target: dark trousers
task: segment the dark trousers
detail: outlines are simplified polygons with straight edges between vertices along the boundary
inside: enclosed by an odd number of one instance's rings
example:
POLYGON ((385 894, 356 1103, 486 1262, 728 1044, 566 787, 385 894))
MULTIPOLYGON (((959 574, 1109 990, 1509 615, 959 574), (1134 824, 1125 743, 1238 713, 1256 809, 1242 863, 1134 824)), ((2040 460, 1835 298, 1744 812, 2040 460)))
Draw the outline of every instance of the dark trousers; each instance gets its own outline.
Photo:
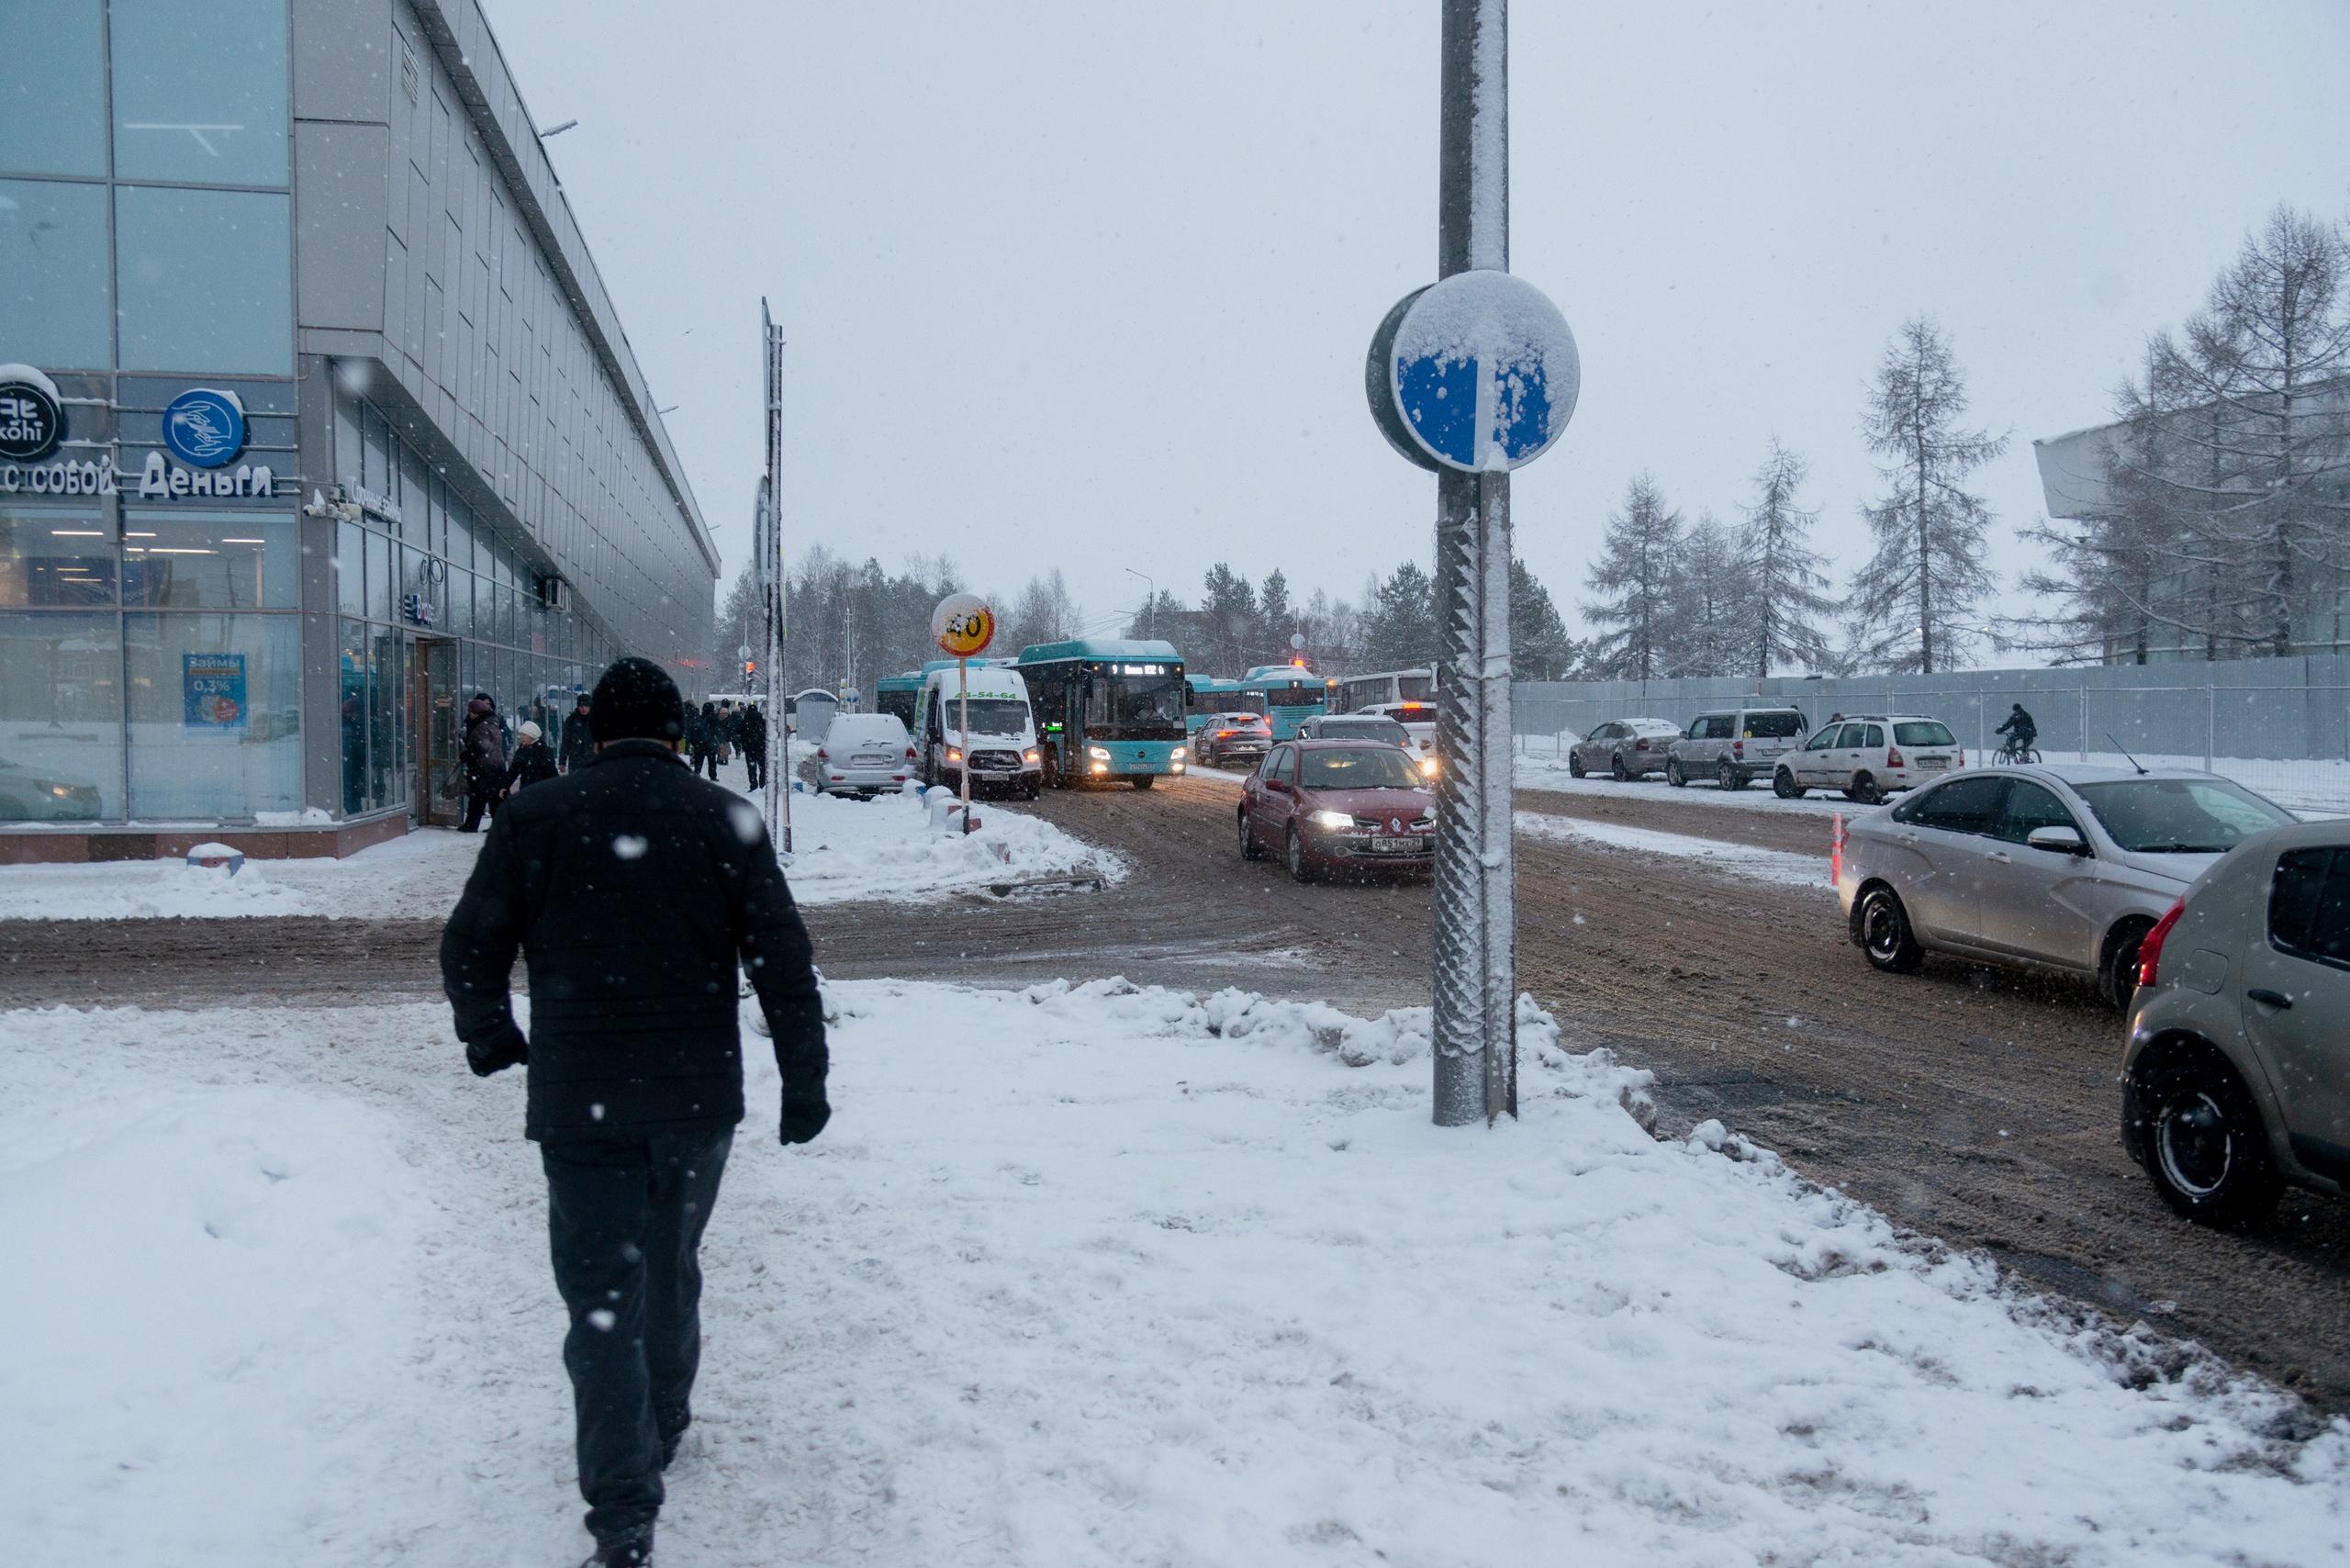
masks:
POLYGON ((577 1459, 588 1529, 601 1542, 628 1537, 652 1523, 663 1500, 662 1450, 690 1421, 690 1395, 700 1351, 699 1246, 714 1203, 733 1135, 653 1135, 634 1139, 543 1142, 542 1156, 548 1181, 551 1249, 556 1283, 571 1316, 564 1357, 575 1393, 577 1459))
POLYGON ((486 811, 494 818, 497 801, 486 786, 476 788, 469 788, 466 792, 466 811, 460 832, 472 833, 478 831, 486 811))
POLYGON ((764 786, 766 760, 763 753, 747 751, 744 753, 747 776, 747 789, 756 790, 764 786))
POLYGON ((714 750, 696 749, 691 754, 691 767, 698 774, 707 771, 708 777, 714 780, 718 773, 717 755, 714 750))

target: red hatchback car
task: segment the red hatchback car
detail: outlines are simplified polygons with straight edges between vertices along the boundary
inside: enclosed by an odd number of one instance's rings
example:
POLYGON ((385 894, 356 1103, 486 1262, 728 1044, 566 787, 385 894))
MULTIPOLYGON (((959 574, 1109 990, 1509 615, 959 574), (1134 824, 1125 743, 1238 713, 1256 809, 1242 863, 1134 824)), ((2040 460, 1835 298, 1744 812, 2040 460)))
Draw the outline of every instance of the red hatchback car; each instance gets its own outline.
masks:
POLYGON ((1304 882, 1321 871, 1389 869, 1426 873, 1434 865, 1435 801, 1411 756, 1400 746, 1356 741, 1292 740, 1276 745, 1245 783, 1237 813, 1238 840, 1243 858, 1256 859, 1280 852, 1292 876, 1304 882))

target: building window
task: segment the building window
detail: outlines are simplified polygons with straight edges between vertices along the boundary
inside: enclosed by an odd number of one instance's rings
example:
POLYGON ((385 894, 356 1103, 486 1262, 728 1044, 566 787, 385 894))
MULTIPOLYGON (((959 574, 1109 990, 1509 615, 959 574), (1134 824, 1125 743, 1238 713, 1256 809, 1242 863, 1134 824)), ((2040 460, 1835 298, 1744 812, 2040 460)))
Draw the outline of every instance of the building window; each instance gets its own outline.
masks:
POLYGON ((0 612, 0 822, 84 822, 121 817, 122 736, 119 680, 121 666, 117 614, 0 612))
POLYGON ((125 604, 140 607, 218 610, 297 609, 296 521, 285 512, 132 510, 125 512, 123 588, 125 604))
POLYGON ((299 620, 295 616, 131 613, 123 617, 129 703, 130 812, 140 818, 239 818, 266 812, 297 812, 301 806, 302 753, 299 720, 299 620))
POLYGON ((99 369, 110 365, 112 353, 105 185, 0 179, 0 339, 7 358, 52 369, 99 369))
POLYGON ((284 187, 288 182, 287 30, 285 0, 208 0, 199 6, 182 0, 111 0, 116 167, 118 178, 284 187))
POLYGON ((13 511, 0 511, 0 607, 45 609, 109 606, 116 602, 117 566, 113 532, 98 514, 28 508, 13 511))
POLYGON ((0 58, 10 62, 6 86, 0 89, 0 167, 13 172, 103 176, 106 172, 103 28, 100 0, 43 0, 39 3, 0 5, 0 58))
POLYGON ((119 359, 123 369, 290 375, 293 358, 288 196, 257 193, 126 186, 117 187, 117 307, 120 328, 119 359))

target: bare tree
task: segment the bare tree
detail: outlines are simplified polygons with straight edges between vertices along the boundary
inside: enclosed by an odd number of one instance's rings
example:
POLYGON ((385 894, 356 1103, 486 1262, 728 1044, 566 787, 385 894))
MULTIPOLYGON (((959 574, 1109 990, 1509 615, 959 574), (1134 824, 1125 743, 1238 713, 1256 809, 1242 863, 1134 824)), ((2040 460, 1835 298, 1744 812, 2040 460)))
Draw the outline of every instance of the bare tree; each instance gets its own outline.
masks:
POLYGON ((2024 530, 2053 555, 2053 566, 2026 579, 2062 606, 2033 627, 2041 644, 2065 657, 2145 656, 2158 633, 2168 645, 2199 646, 2207 659, 2250 653, 2284 656, 2309 644, 2338 641, 2328 610, 2338 603, 2350 559, 2350 234, 2280 206, 2247 240, 2182 332, 2153 338, 2143 374, 2123 386, 2116 400, 2121 423, 2107 454, 2103 503, 2092 516, 2024 530))
POLYGON ((1585 619, 1602 629, 1592 640, 1588 657, 1593 673, 1603 678, 1654 679, 1665 675, 1676 554, 1683 535, 1680 517, 1667 504, 1652 476, 1643 473, 1629 483, 1622 508, 1608 518, 1601 557, 1590 569, 1586 586, 1594 597, 1582 606, 1585 619))
POLYGON ((1019 594, 1007 602, 998 599, 1001 620, 997 653, 1013 654, 1028 645, 1064 640, 1078 635, 1083 617, 1068 587, 1062 572, 1057 566, 1041 577, 1032 577, 1019 594))
POLYGON ((1852 606, 1863 661, 1874 667, 1931 674, 1960 663, 1978 638, 1977 607, 1995 584, 1984 562, 1990 511, 1982 498, 1964 488, 1967 475, 2005 450, 2008 438, 1957 426, 1967 407, 1964 379, 1945 336, 1930 318, 1920 315, 1904 323, 1886 351, 1863 421, 1864 434, 1891 488, 1864 512, 1877 542, 1874 555, 1854 575, 1852 606))
POLYGON ((1819 511, 1799 505, 1799 493, 1808 473, 1806 461, 1774 440, 1755 479, 1758 498, 1747 509, 1740 543, 1743 595, 1740 661, 1757 678, 1793 662, 1822 672, 1830 661, 1824 627, 1838 612, 1818 554, 1808 546, 1809 532, 1819 511))

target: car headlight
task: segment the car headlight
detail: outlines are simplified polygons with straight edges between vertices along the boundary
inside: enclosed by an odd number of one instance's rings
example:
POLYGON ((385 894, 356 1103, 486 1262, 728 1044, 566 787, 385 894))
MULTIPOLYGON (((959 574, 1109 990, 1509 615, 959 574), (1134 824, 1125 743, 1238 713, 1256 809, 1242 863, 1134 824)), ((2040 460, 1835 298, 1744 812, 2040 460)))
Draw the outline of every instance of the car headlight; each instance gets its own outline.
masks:
POLYGON ((1024 759, 1029 763, 1040 763, 1040 750, 1031 747, 1024 752, 1024 759))
POLYGON ((947 753, 947 762, 952 763, 959 763, 962 759, 962 754, 960 750, 950 748, 947 753))
POLYGON ((1087 756, 1096 761, 1106 762, 1111 760, 1111 754, 1106 748, 1096 745, 1088 745, 1087 756))
POLYGON ((1423 757, 1419 764, 1419 770, 1424 777, 1433 778, 1439 772, 1438 762, 1435 756, 1423 757))
POLYGON ((48 792, 54 797, 62 800, 73 798, 75 791, 73 786, 62 784, 53 784, 47 787, 48 792))
POLYGON ((1351 813, 1326 809, 1315 811, 1309 814, 1308 821, 1313 826, 1334 831, 1348 829, 1355 824, 1351 813))

